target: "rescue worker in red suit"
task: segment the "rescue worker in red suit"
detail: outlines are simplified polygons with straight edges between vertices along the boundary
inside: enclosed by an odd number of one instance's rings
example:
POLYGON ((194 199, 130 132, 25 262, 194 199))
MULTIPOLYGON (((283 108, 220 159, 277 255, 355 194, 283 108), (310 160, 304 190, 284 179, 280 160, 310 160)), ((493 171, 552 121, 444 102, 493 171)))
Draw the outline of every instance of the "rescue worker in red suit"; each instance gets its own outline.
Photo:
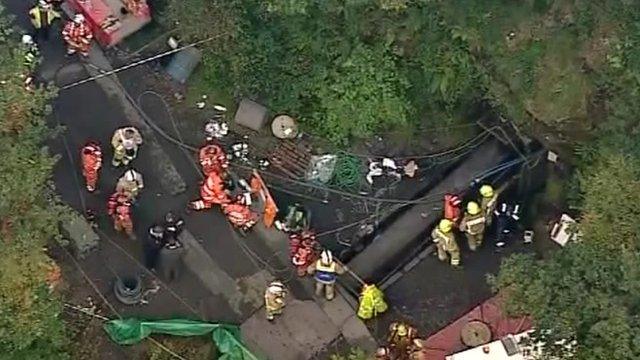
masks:
POLYGON ((237 228, 243 230, 247 230, 257 223, 257 214, 251 211, 250 207, 246 204, 244 195, 240 195, 235 202, 221 205, 223 213, 231 223, 233 225, 237 228))
POLYGON ((81 157, 82 173, 85 179, 86 187, 89 192, 95 191, 99 175, 99 171, 102 165, 102 152, 98 142, 90 141, 81 149, 81 157))
POLYGON ((461 210, 460 208, 462 201, 458 195, 452 194, 446 194, 444 198, 444 218, 449 220, 456 224, 460 218, 461 214, 461 210))
POLYGON ((119 232, 124 231, 130 238, 135 239, 135 236, 133 232, 133 226, 131 214, 131 203, 128 196, 125 193, 117 192, 110 196, 107 207, 108 213, 112 218, 114 222, 114 229, 119 232))
POLYGON ((200 200, 192 201, 189 205, 190 209, 197 210, 210 209, 216 204, 222 205, 231 203, 231 199, 225 187, 224 179, 216 172, 210 172, 200 187, 200 200))
POLYGON ((318 259, 318 244, 315 239, 315 234, 310 231, 301 231, 303 232, 291 234, 289 238, 290 244, 290 255, 293 265, 296 267, 298 276, 302 276, 306 275, 307 269, 318 259))
POLYGON ((88 57, 93 36, 92 32, 83 14, 76 14, 72 21, 67 22, 64 27, 62 33, 63 38, 67 45, 67 55, 72 55, 77 52, 84 57, 88 57))
POLYGON ((212 143, 208 143, 208 144, 200 148, 199 153, 199 161, 202 168, 203 173, 207 175, 213 171, 221 173, 227 169, 228 165, 228 161, 227 157, 225 153, 220 146, 212 143))

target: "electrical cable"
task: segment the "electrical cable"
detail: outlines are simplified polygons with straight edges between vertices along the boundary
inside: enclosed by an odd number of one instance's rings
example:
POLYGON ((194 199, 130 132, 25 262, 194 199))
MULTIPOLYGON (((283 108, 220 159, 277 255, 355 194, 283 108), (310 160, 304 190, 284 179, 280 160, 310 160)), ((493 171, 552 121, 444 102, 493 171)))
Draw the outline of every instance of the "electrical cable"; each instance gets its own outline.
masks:
POLYGON ((159 54, 122 66, 118 68, 111 70, 107 71, 103 70, 103 73, 83 79, 61 87, 61 90, 65 90, 93 81, 103 78, 110 75, 116 74, 122 71, 147 63, 178 52, 188 48, 194 47, 201 44, 212 41, 227 34, 218 34, 218 35, 209 37, 205 39, 194 42, 178 48, 163 52, 159 54))
MULTIPOLYGON (((413 204, 430 203, 430 201, 422 200, 412 200, 385 198, 373 198, 369 196, 351 193, 344 191, 335 189, 328 187, 293 179, 261 169, 260 174, 266 177, 274 178, 282 181, 301 186, 320 190, 348 197, 371 201, 392 203, 399 204, 413 204)), ((197 153, 198 149, 194 146, 183 142, 173 137, 155 123, 140 107, 136 102, 121 85, 119 85, 123 91, 125 95, 140 114, 144 121, 148 125, 166 140, 175 145, 197 153)), ((253 167, 231 162, 230 166, 249 171, 254 171, 253 167)), ((158 93, 151 91, 146 91, 149 93, 154 93, 162 99, 167 107, 166 101, 158 93)), ((171 116, 170 120, 176 121, 171 116)))

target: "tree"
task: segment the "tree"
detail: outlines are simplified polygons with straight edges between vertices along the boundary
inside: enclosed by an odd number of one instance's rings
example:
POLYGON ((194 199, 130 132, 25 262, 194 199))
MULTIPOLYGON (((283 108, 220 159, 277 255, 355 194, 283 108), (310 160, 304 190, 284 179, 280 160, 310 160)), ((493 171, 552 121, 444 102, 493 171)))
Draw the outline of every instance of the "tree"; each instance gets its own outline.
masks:
POLYGON ((503 264, 499 275, 494 281, 495 288, 508 294, 507 309, 510 313, 532 315, 537 331, 535 339, 543 342, 550 355, 566 356, 566 347, 556 345, 558 341, 576 341, 572 351, 577 359, 597 360, 614 359, 637 359, 640 355, 640 253, 640 212, 637 206, 640 202, 640 167, 636 161, 622 155, 605 153, 586 171, 579 177, 583 199, 581 220, 579 228, 582 235, 582 242, 570 244, 545 261, 537 261, 528 256, 518 256, 511 258, 503 264), (624 195, 617 191, 624 189, 624 195))
POLYGON ((60 318, 61 306, 56 296, 49 291, 46 277, 53 264, 43 249, 48 242, 58 236, 58 221, 64 211, 52 199, 49 181, 55 161, 41 145, 49 133, 44 122, 46 104, 54 94, 49 89, 41 88, 32 92, 25 89, 23 76, 30 71, 23 64, 25 52, 10 31, 5 17, 1 14, 0 33, 0 78, 2 82, 0 89, 0 152, 3 158, 0 164, 0 270, 0 359, 66 359, 64 350, 67 343, 63 323, 60 318))
POLYGON ((359 46, 328 76, 324 82, 318 85, 319 111, 313 116, 318 128, 328 135, 330 139, 336 142, 343 142, 352 137, 364 138, 372 135, 376 130, 407 122, 408 103, 404 95, 408 85, 407 81, 397 70, 392 56, 384 49, 377 49, 359 46))

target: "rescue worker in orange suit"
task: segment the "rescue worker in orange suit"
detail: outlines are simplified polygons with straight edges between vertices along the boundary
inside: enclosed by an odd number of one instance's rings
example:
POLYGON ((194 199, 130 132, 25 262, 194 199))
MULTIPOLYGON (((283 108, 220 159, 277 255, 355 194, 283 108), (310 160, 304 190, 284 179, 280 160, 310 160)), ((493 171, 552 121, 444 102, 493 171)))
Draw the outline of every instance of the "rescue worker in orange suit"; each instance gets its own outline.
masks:
POLYGON ((119 232, 124 231, 126 235, 135 240, 135 236, 133 232, 133 224, 131 214, 131 203, 127 194, 116 192, 109 197, 107 209, 109 214, 112 218, 114 222, 114 229, 119 232))
POLYGON ((338 275, 342 274, 346 271, 345 267, 333 259, 332 253, 328 250, 324 250, 318 260, 308 268, 308 272, 310 275, 314 275, 316 282, 316 295, 320 296, 324 291, 325 298, 328 300, 332 300, 335 296, 335 284, 338 275))
POLYGON ((432 240, 436 245, 438 258, 442 261, 446 261, 449 256, 450 258, 450 262, 452 266, 456 267, 460 265, 460 251, 453 232, 453 222, 447 219, 442 219, 437 226, 433 229, 431 234, 432 240))
POLYGON ((417 329, 407 324, 399 322, 394 322, 390 325, 387 340, 388 345, 393 355, 392 359, 407 359, 409 348, 415 338, 417 338, 417 329))
POLYGON ((136 158, 139 146, 141 145, 143 141, 140 132, 135 127, 127 126, 115 130, 111 140, 111 144, 113 148, 113 154, 112 165, 116 167, 123 165, 128 165, 132 160, 136 158))
POLYGON ((290 248, 290 255, 293 265, 296 267, 298 276, 305 276, 308 268, 317 260, 318 251, 316 251, 319 245, 315 239, 315 234, 310 231, 303 231, 298 233, 294 233, 289 236, 290 248))
POLYGON ((96 189, 99 176, 99 171, 102 165, 102 152, 98 142, 90 141, 81 149, 81 159, 82 173, 85 180, 87 191, 92 192, 96 189))
POLYGON ((268 321, 273 321, 277 315, 281 315, 286 304, 285 300, 287 294, 287 290, 282 282, 276 280, 270 283, 265 292, 264 299, 265 297, 265 305, 266 317, 268 321))
POLYGON ((231 199, 225 187, 225 181, 217 172, 210 172, 200 187, 200 200, 192 201, 189 205, 190 209, 197 210, 210 209, 215 205, 230 204, 231 199))
POLYGON ((486 217, 479 204, 473 201, 472 201, 467 204, 466 212, 460 224, 460 230, 465 233, 468 241, 469 250, 476 251, 482 244, 486 226, 486 217))
POLYGON ((209 143, 199 149, 199 162, 202 168, 203 173, 207 175, 212 172, 222 173, 224 171, 228 168, 228 160, 226 155, 222 148, 218 144, 209 143))
POLYGON ((256 213, 252 212, 249 206, 246 202, 246 197, 240 194, 235 202, 231 203, 223 204, 221 206, 223 213, 231 223, 233 225, 237 228, 243 230, 247 230, 256 224, 258 217, 256 213))
POLYGON ((67 45, 67 55, 72 55, 77 52, 84 57, 88 57, 93 36, 92 32, 83 14, 76 14, 72 21, 67 22, 64 27, 62 33, 63 38, 67 45))

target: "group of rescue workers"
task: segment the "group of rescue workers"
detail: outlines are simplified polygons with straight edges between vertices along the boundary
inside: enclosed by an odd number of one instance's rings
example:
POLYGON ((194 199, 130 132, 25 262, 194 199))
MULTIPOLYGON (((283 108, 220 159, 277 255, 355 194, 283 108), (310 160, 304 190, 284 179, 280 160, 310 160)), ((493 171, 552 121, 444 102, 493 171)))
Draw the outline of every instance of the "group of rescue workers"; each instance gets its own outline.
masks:
POLYGON ((496 246, 501 247, 505 246, 514 223, 519 220, 519 205, 510 205, 502 202, 498 208, 498 194, 490 184, 484 184, 479 189, 480 199, 467 202, 463 215, 460 207, 462 200, 457 195, 445 194, 444 216, 434 228, 431 233, 431 237, 437 248, 437 256, 442 261, 450 261, 451 266, 458 267, 461 261, 460 251, 454 230, 456 228, 466 236, 468 247, 471 251, 477 251, 482 245, 486 231, 492 224, 494 215, 497 219, 496 233, 496 246))
MULTIPOLYGON (((72 20, 65 23, 62 30, 62 36, 67 46, 67 54, 71 55, 78 53, 84 57, 88 56, 93 37, 93 33, 83 14, 75 14, 72 20)), ((55 20, 61 17, 60 12, 55 9, 61 1, 45 0, 41 0, 29 11, 29 15, 36 34, 37 38, 45 41, 49 39, 50 29, 55 20)))
MULTIPOLYGON (((111 139, 113 154, 111 164, 114 168, 127 167, 123 174, 117 181, 114 192, 109 196, 107 203, 107 213, 113 222, 114 229, 118 232, 123 232, 129 237, 135 240, 134 227, 132 216, 132 207, 136 202, 141 191, 144 187, 143 175, 130 166, 138 154, 139 148, 143 143, 142 137, 138 129, 132 126, 125 126, 115 130, 111 139)), ((177 276, 182 250, 182 244, 177 240, 184 224, 182 219, 170 212, 165 215, 164 225, 155 225, 150 228, 148 237, 142 243, 146 266, 151 270, 155 270, 158 258, 162 258, 163 268, 166 279, 171 280, 177 276)), ((95 192, 98 186, 99 175, 103 162, 103 154, 100 144, 96 141, 90 140, 80 150, 80 159, 82 174, 85 180, 86 190, 91 193, 95 192)))
MULTIPOLYGON (((298 276, 312 275, 316 283, 315 290, 317 296, 323 296, 329 301, 335 298, 335 285, 338 276, 349 270, 334 257, 330 250, 322 249, 321 245, 317 242, 315 232, 310 229, 310 222, 309 215, 300 204, 294 204, 290 208, 283 222, 277 222, 276 227, 288 234, 291 263, 296 268, 298 276)), ((265 307, 267 319, 271 321, 277 315, 281 314, 285 306, 285 301, 287 290, 281 281, 276 280, 267 287, 265 294, 265 307)))
MULTIPOLYGON (((469 249, 475 251, 482 246, 485 233, 491 224, 494 214, 499 220, 496 246, 504 246, 510 229, 509 222, 518 220, 519 205, 511 206, 504 203, 497 207, 498 195, 491 185, 485 184, 479 188, 480 199, 467 202, 464 213, 459 209, 463 201, 456 195, 445 195, 444 215, 431 233, 431 237, 437 248, 437 256, 442 261, 449 261, 454 268, 460 265, 460 250, 455 233, 456 228, 466 236, 469 249)), ((229 163, 226 153, 213 137, 208 136, 206 143, 198 150, 198 160, 205 180, 200 184, 199 199, 189 202, 188 209, 197 211, 218 207, 234 227, 244 231, 255 225, 259 215, 251 209, 252 197, 258 190, 252 178, 251 185, 228 170, 229 163)), ((310 216, 300 204, 294 204, 289 210, 283 222, 277 221, 275 227, 288 234, 291 261, 299 276, 312 275, 316 283, 316 294, 331 301, 335 296, 335 284, 338 276, 349 270, 316 240, 316 234, 310 227, 310 216)), ((144 186, 143 175, 130 166, 137 156, 139 148, 143 143, 141 134, 135 127, 127 126, 115 130, 111 140, 113 155, 111 164, 115 167, 128 167, 116 183, 115 190, 108 199, 107 210, 116 231, 123 232, 131 238, 135 238, 132 216, 132 208, 144 186)), ((169 211, 162 224, 152 225, 143 244, 145 266, 155 271, 160 257, 165 278, 171 280, 177 277, 180 259, 184 250, 178 238, 185 221, 169 211)), ((425 360, 424 341, 418 338, 417 330, 408 324, 395 322, 390 325, 386 344, 376 351, 375 358, 379 360, 425 360)), ((62 33, 69 55, 77 53, 83 56, 88 56, 93 33, 82 15, 77 13, 73 19, 65 24, 62 33)), ((80 154, 81 164, 87 192, 93 192, 97 189, 103 154, 100 144, 95 141, 88 141, 82 148, 80 154)), ((42 0, 28 12, 38 39, 48 40, 50 26, 60 15, 55 9, 59 2, 42 0)), ((288 291, 283 281, 275 280, 268 285, 264 294, 266 317, 270 322, 284 311, 288 291)), ((23 42, 29 49, 24 63, 31 69, 38 56, 37 47, 29 35, 24 35, 23 42)), ((381 299, 371 302, 369 312, 387 307, 381 299)), ((25 86, 30 86, 32 79, 26 74, 25 86)))

